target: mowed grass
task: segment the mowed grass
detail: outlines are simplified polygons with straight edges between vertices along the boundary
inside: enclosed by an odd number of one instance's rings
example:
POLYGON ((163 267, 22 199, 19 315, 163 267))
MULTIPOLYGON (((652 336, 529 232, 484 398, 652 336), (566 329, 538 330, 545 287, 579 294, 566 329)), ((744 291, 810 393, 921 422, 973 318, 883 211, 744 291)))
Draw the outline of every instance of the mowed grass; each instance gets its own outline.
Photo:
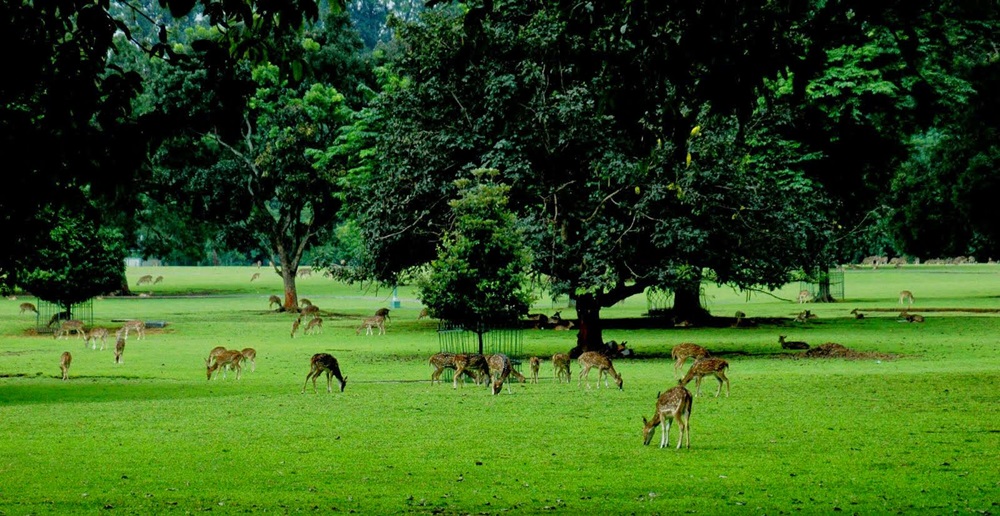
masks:
MULTIPOLYGON (((96 324, 117 328, 111 319, 142 318, 169 322, 165 329, 150 330, 145 340, 128 339, 123 364, 114 365, 111 351, 85 350, 80 339, 55 339, 34 334, 34 318, 17 310, 24 298, 0 303, 0 514, 209 512, 329 512, 330 510, 364 513, 997 513, 1000 498, 1000 318, 995 313, 919 312, 919 308, 1000 308, 1000 266, 910 267, 846 272, 846 300, 832 305, 805 305, 820 316, 802 325, 790 319, 805 307, 761 293, 750 296, 724 288, 707 287, 705 299, 713 314, 730 317, 737 309, 752 317, 785 318, 782 322, 751 327, 623 330, 615 319, 636 318, 647 309, 640 296, 605 310, 605 338, 629 342, 637 357, 616 361, 625 390, 581 387, 553 382, 550 360, 544 360, 540 384, 514 384, 500 395, 469 385, 430 385, 427 358, 439 349, 435 321, 416 321, 420 306, 410 288, 400 288, 401 308, 394 310, 385 336, 355 335, 360 318, 390 304, 391 292, 362 290, 317 276, 300 279, 300 292, 327 312, 323 333, 288 336, 293 316, 268 310, 268 295, 281 294, 280 278, 262 268, 262 278, 249 282, 256 268, 141 268, 128 271, 133 284, 143 273, 165 276, 162 284, 135 289, 152 297, 94 301, 96 324), (671 448, 658 450, 659 428, 651 446, 641 446, 642 417, 651 417, 657 393, 674 384, 669 348, 682 341, 700 343, 730 361, 732 396, 714 398, 718 383, 707 377, 692 408, 692 448, 673 450, 677 425, 671 430, 671 448), (258 349, 257 371, 226 379, 206 380, 204 358, 215 345, 258 349), (894 359, 790 359, 777 345, 778 334, 812 343, 837 342, 855 350, 889 354, 894 359), (310 355, 325 351, 337 357, 349 381, 344 392, 326 393, 324 377, 301 393, 310 355), (928 317, 923 325, 896 322, 896 312, 870 312, 863 321, 847 313, 853 308, 899 308, 897 294, 903 288, 915 293, 914 311, 928 317), (60 380, 59 354, 73 352, 70 382, 60 380)), ((548 357, 575 344, 575 333, 525 330, 524 354, 548 357)), ((793 300, 800 286, 792 284, 774 294, 793 300)), ((538 302, 537 311, 552 312, 566 303, 538 302)))

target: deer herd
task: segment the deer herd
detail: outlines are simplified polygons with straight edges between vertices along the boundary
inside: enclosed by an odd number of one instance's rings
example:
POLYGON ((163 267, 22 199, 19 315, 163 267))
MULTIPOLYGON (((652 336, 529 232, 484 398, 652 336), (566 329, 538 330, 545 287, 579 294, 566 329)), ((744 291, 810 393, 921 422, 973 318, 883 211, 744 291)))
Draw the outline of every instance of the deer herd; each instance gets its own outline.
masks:
MULTIPOLYGON (((714 397, 719 398, 725 385, 726 397, 730 395, 729 377, 725 376, 730 364, 698 344, 683 342, 670 349, 675 385, 657 395, 655 410, 651 419, 643 418, 643 445, 650 445, 657 426, 662 426, 660 448, 669 447, 669 431, 674 421, 678 424, 679 432, 676 448, 690 447, 690 420, 694 398, 701 396, 701 382, 704 377, 713 376, 719 384, 714 397), (680 372, 690 358, 691 366, 683 377, 680 372), (686 387, 695 380, 695 391, 693 395, 686 387)), ((508 393, 512 392, 510 382, 514 379, 524 384, 529 380, 516 369, 519 362, 502 353, 491 354, 440 352, 429 357, 428 364, 434 368, 431 374, 431 384, 439 384, 444 370, 453 370, 452 385, 455 390, 467 378, 477 385, 487 385, 493 395, 501 394, 506 383, 508 393)), ((578 365, 577 386, 582 389, 584 384, 591 390, 590 371, 597 369, 596 389, 601 389, 601 379, 608 389, 612 380, 619 391, 623 389, 623 375, 615 369, 613 359, 623 355, 625 345, 611 342, 605 350, 584 352, 575 357, 578 365)), ((234 349, 218 346, 211 350, 205 361, 207 380, 227 378, 227 372, 234 371, 236 381, 241 379, 244 367, 249 366, 251 372, 255 371, 257 351, 253 348, 234 349)), ((87 348, 104 350, 111 332, 108 328, 95 327, 86 332, 83 320, 62 320, 63 313, 54 315, 48 326, 59 323, 53 334, 54 338, 80 337, 87 348)), ((318 392, 317 379, 326 374, 328 394, 333 392, 333 377, 338 380, 341 393, 346 388, 347 378, 342 372, 338 360, 328 353, 316 353, 309 359, 309 369, 301 391, 305 393, 311 379, 314 393, 318 392)), ((302 299, 298 316, 293 323, 291 333, 293 338, 304 318, 308 318, 303 334, 321 332, 323 322, 318 307, 307 299, 302 299)), ((145 337, 145 323, 140 320, 128 320, 117 330, 114 350, 115 364, 121 364, 126 341, 132 332, 138 341, 145 337)), ((365 317, 354 334, 383 335, 390 310, 382 307, 372 317, 365 317)), ((556 353, 551 356, 553 380, 557 383, 572 383, 571 354, 556 353)), ((558 313, 551 318, 536 313, 531 319, 536 328, 567 329, 573 326, 572 322, 561 318, 558 313)), ((537 384, 543 359, 532 355, 528 360, 531 384, 537 384)), ((805 350, 811 348, 806 342, 786 340, 786 335, 780 335, 777 342, 782 349, 805 350)), ((68 380, 73 357, 67 350, 60 357, 61 379, 68 380)), ((899 303, 911 309, 915 298, 909 290, 899 293, 899 303)), ((899 317, 908 322, 923 322, 924 317, 904 311, 899 317)), ((21 312, 39 313, 32 303, 20 303, 21 312)), ((813 298, 804 289, 797 298, 801 304, 813 298)), ((281 309, 281 299, 272 295, 268 303, 281 309)), ((865 316, 856 309, 850 313, 859 320, 865 316)), ((418 319, 427 316, 425 310, 418 319)))

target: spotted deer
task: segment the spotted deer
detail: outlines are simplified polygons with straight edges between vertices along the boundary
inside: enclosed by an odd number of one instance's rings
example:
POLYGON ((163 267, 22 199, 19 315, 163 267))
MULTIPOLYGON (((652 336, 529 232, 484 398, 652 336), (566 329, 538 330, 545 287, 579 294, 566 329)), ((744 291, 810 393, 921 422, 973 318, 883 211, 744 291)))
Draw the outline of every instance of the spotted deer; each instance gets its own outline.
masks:
POLYGON ((809 290, 801 290, 797 296, 797 300, 799 304, 803 304, 809 302, 813 297, 809 290))
POLYGON ((806 342, 800 341, 785 341, 786 336, 780 334, 779 339, 779 343, 782 349, 801 350, 807 350, 810 346, 806 342))
POLYGON ((164 278, 161 274, 160 276, 157 276, 153 282, 153 286, 162 282, 164 278))
POLYGON ((434 384, 435 382, 440 383, 440 377, 445 369, 455 369, 456 367, 454 357, 455 359, 455 354, 450 352, 440 352, 430 356, 428 363, 435 368, 431 375, 431 383, 434 384))
POLYGON ((485 356, 477 353, 464 353, 460 354, 456 354, 453 359, 456 367, 456 371, 453 377, 453 388, 457 388, 458 383, 458 379, 463 373, 473 378, 477 385, 482 381, 490 377, 489 365, 485 356))
POLYGON ((649 445, 655 432, 655 428, 662 424, 660 448, 665 448, 669 446, 669 431, 672 421, 677 421, 679 429, 677 449, 685 445, 690 449, 690 418, 693 400, 691 393, 684 387, 679 385, 658 395, 655 412, 651 420, 647 420, 644 416, 643 441, 644 445, 649 445))
POLYGON ((907 290, 902 290, 899 294, 899 304, 904 304, 904 300, 907 304, 907 308, 911 307, 915 300, 913 295, 911 291, 907 290))
POLYGON ((235 370, 238 381, 241 377, 243 355, 240 351, 234 350, 227 350, 216 355, 214 361, 210 359, 206 360, 206 368, 207 380, 211 380, 215 372, 221 368, 223 379, 226 379, 226 371, 231 368, 235 370))
POLYGON ((252 282, 260 278, 261 274, 259 273, 253 273, 251 277, 250 282, 252 282))
POLYGON ((299 317, 294 320, 292 324, 291 329, 290 335, 293 339, 296 332, 300 326, 302 321, 302 319, 300 315, 299 317))
POLYGON ((716 396, 717 398, 721 393, 723 383, 725 383, 727 395, 729 398, 730 391, 729 380, 726 376, 725 371, 729 366, 728 362, 719 358, 706 358, 697 361, 693 364, 686 375, 680 382, 680 386, 685 386, 690 382, 692 378, 696 379, 696 395, 700 397, 700 389, 702 378, 709 375, 714 375, 719 383, 719 387, 716 396))
POLYGON ((71 365, 72 359, 72 354, 68 351, 66 351, 61 354, 60 361, 60 367, 62 376, 62 380, 65 381, 69 379, 69 370, 71 365))
POLYGON ((567 383, 571 383, 571 373, 570 369, 571 365, 571 360, 569 355, 564 353, 557 353, 552 356, 553 368, 556 381, 561 384, 564 377, 567 383))
POLYGON ((696 344, 690 343, 682 343, 673 347, 671 351, 671 355, 674 360, 674 374, 676 378, 681 378, 679 372, 689 357, 696 361, 710 356, 710 352, 705 348, 696 344))
POLYGON ((55 338, 61 338, 68 335, 71 332, 83 338, 86 344, 87 335, 84 329, 84 322, 80 320, 67 320, 61 322, 57 331, 53 334, 55 338))
POLYGON ((418 316, 417 320, 421 320, 421 319, 429 317, 429 312, 427 308, 422 308, 418 316))
POLYGON ((356 331, 356 335, 360 335, 361 329, 366 328, 366 335, 374 335, 373 328, 378 328, 378 335, 382 335, 385 334, 385 328, 384 324, 385 318, 382 316, 375 316, 364 319, 363 321, 356 331))
POLYGON ((123 364, 123 354, 125 347, 126 341, 124 337, 118 337, 115 344, 114 361, 115 364, 123 364))
POLYGON ((322 333, 323 318, 317 317, 310 320, 306 325, 303 331, 306 335, 313 333, 322 333))
POLYGON ((337 359, 331 355, 326 353, 317 353, 312 356, 310 362, 310 369, 301 393, 305 393, 305 389, 311 378, 314 386, 314 393, 317 392, 316 384, 316 380, 322 373, 326 372, 327 386, 327 390, 332 393, 332 377, 336 377, 340 384, 340 391, 343 392, 347 382, 347 376, 342 376, 337 359))
POLYGON ((497 395, 502 389, 504 383, 507 382, 508 388, 508 393, 512 393, 508 379, 512 373, 513 367, 510 359, 504 353, 498 353, 487 356, 487 361, 490 377, 492 381, 492 394, 497 395))
POLYGON ((391 309, 385 308, 380 308, 375 312, 374 316, 379 316, 383 317, 387 321, 391 319, 389 316, 390 310, 391 309))
POLYGON ((137 286, 147 284, 151 284, 153 281, 153 276, 151 275, 144 275, 139 278, 136 284, 137 286))
POLYGON ((580 355, 577 360, 581 367, 581 371, 579 377, 579 386, 582 387, 584 378, 587 378, 587 387, 590 388, 589 381, 589 372, 592 367, 597 367, 599 371, 597 382, 597 388, 599 388, 601 377, 604 377, 606 387, 609 387, 607 377, 611 376, 620 390, 623 390, 623 381, 621 375, 615 371, 611 359, 598 352, 592 351, 588 351, 580 355))
POLYGON ((537 384, 538 380, 540 365, 540 360, 538 356, 533 356, 529 358, 529 363, 531 375, 531 383, 537 384))
POLYGON ((249 361, 251 368, 251 372, 255 372, 255 360, 257 353, 255 349, 247 347, 241 350, 241 354, 243 355, 242 363, 243 362, 249 361))
POLYGON ((30 312, 38 313, 37 308, 33 304, 29 302, 24 302, 26 303, 21 303, 19 307, 21 311, 18 313, 23 313, 27 311, 30 312))
POLYGON ((140 320, 130 320, 123 323, 124 334, 124 338, 127 339, 130 332, 135 331, 137 335, 136 340, 141 340, 145 337, 145 333, 146 325, 144 321, 140 320))
POLYGON ((226 352, 228 348, 221 346, 215 346, 210 352, 208 358, 206 362, 210 364, 214 362, 218 356, 226 352))
POLYGON ((282 306, 282 300, 276 295, 271 295, 269 298, 269 309, 276 306, 279 310, 282 306))
POLYGON ((88 342, 91 343, 91 349, 97 349, 97 340, 101 339, 101 345, 100 350, 104 350, 106 346, 106 342, 110 332, 107 328, 100 327, 96 327, 91 329, 85 341, 84 346, 86 349, 88 342))
POLYGON ((312 306, 313 304, 310 299, 306 298, 303 298, 299 300, 300 309, 301 308, 303 308, 307 306, 312 306))

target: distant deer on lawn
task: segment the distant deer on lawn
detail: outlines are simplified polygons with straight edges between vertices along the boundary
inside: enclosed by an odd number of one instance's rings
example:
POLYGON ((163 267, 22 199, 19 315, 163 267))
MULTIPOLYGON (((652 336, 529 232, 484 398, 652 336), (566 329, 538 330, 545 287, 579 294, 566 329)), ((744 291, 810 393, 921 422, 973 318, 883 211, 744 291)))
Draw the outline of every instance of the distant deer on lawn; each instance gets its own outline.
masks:
POLYGON ((531 383, 537 384, 538 380, 540 365, 540 360, 538 356, 533 356, 529 358, 529 362, 531 375, 531 383))
POLYGON ((570 369, 571 365, 571 360, 569 355, 564 353, 557 353, 552 356, 554 375, 558 383, 562 383, 562 379, 565 378, 567 383, 571 383, 571 373, 570 369))
POLYGON ((915 300, 913 295, 911 291, 907 290, 902 290, 899 294, 899 304, 904 304, 904 301, 907 305, 907 309, 911 307, 915 300))
POLYGON ((729 366, 728 362, 719 358, 706 358, 697 361, 693 364, 686 375, 680 382, 680 386, 685 386, 690 382, 692 378, 696 379, 696 395, 700 397, 700 389, 702 378, 709 375, 714 375, 720 384, 716 395, 717 398, 721 393, 723 383, 725 383, 728 398, 730 393, 729 380, 726 376, 725 371, 729 366))
POLYGON ((673 347, 671 351, 671 357, 675 360, 674 367, 674 374, 676 378, 680 378, 679 370, 683 367, 689 357, 696 361, 710 356, 710 352, 705 348, 696 344, 690 343, 682 343, 673 347))
POLYGON ((581 371, 579 377, 579 385, 582 387, 585 376, 587 379, 587 387, 590 388, 589 381, 589 372, 592 367, 597 367, 599 371, 597 382, 597 388, 600 388, 600 380, 603 375, 605 384, 608 388, 608 376, 614 378, 616 384, 620 390, 623 390, 623 383, 622 376, 615 371, 611 360, 601 353, 592 351, 588 351, 580 355, 577 360, 581 367, 581 371))
POLYGON ((20 312, 18 313, 23 313, 27 311, 30 312, 38 313, 37 309, 31 302, 20 303, 20 312))
POLYGON ((326 353, 317 353, 311 357, 310 364, 310 369, 301 393, 305 393, 305 389, 311 378, 314 386, 314 393, 317 392, 316 383, 316 379, 325 372, 327 381, 327 390, 332 393, 332 377, 336 377, 340 384, 340 391, 343 392, 347 382, 347 377, 342 375, 336 358, 326 353))
POLYGON ((72 356, 70 352, 66 351, 61 354, 60 361, 60 367, 63 381, 69 380, 69 370, 72 360, 72 356))

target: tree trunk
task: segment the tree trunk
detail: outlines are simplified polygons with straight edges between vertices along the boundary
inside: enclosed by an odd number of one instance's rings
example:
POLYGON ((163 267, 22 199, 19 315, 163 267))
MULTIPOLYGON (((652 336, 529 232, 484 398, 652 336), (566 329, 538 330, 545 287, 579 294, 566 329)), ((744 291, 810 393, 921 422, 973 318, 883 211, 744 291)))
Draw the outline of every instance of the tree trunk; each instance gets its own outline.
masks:
POLYGON ((836 302, 831 293, 831 283, 829 274, 824 274, 821 278, 818 284, 818 290, 811 302, 820 302, 824 303, 831 302, 836 302))
POLYGON ((697 278, 689 281, 682 281, 673 286, 674 298, 674 302, 672 313, 675 320, 675 324, 685 321, 692 323, 696 323, 708 319, 710 316, 709 312, 701 306, 700 302, 701 286, 701 275, 699 274, 697 278))
POLYGON ((576 307, 578 316, 579 330, 577 337, 577 345, 570 352, 570 357, 575 358, 587 351, 601 351, 605 348, 602 333, 602 328, 600 320, 600 305, 594 294, 584 294, 576 297, 576 307))
POLYGON ((298 306, 296 280, 297 270, 291 268, 282 263, 281 269, 281 273, 283 281, 284 291, 284 300, 283 311, 298 312, 298 306))

